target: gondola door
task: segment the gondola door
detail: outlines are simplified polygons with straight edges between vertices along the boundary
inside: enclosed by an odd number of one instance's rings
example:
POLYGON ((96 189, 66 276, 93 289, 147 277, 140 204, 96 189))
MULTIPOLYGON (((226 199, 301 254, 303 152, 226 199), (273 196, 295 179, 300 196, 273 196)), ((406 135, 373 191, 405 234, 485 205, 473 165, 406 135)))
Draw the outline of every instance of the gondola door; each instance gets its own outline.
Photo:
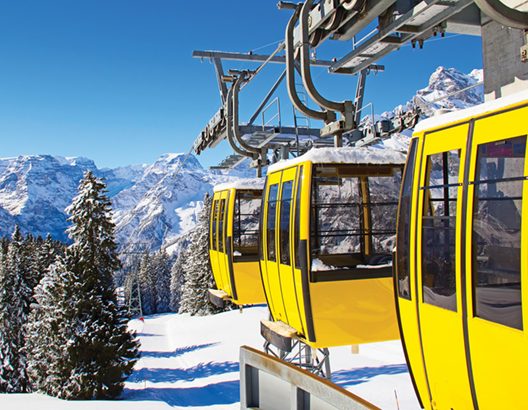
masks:
POLYGON ((277 257, 280 284, 282 289, 284 307, 287 323, 295 329, 302 330, 301 318, 297 296, 296 284, 294 278, 294 267, 292 239, 294 231, 294 190, 297 173, 297 167, 283 170, 280 191, 280 200, 277 225, 277 237, 278 259, 277 257))
POLYGON ((219 265, 218 237, 217 233, 218 229, 218 222, 220 203, 220 193, 215 193, 214 195, 211 212, 210 225, 210 262, 217 288, 224 289, 223 278, 219 265))
POLYGON ((230 277, 228 254, 226 254, 232 250, 228 250, 227 231, 228 225, 229 203, 229 191, 222 191, 220 195, 217 225, 217 235, 218 257, 218 263, 225 292, 232 295, 230 277))
POLYGON ((425 135, 420 171, 420 188, 416 218, 417 226, 416 283, 418 310, 422 345, 427 377, 432 399, 431 405, 432 409, 471 409, 472 405, 464 345, 462 283, 460 276, 461 266, 460 248, 456 246, 456 238, 460 237, 462 218, 462 189, 465 144, 469 127, 467 123, 425 135))
POLYGON ((528 284, 528 218, 522 216, 528 209, 528 165, 526 158, 528 106, 476 120, 474 128, 467 198, 468 225, 465 233, 467 256, 466 269, 472 280, 468 280, 468 340, 476 396, 479 409, 521 409, 527 407, 525 393, 528 362, 527 306, 528 284))
POLYGON ((271 313, 274 320, 280 320, 287 324, 287 320, 279 274, 277 258, 278 254, 277 247, 278 249, 277 239, 278 235, 277 230, 279 196, 282 172, 277 172, 267 175, 265 209, 263 209, 264 214, 263 229, 261 230, 262 256, 262 262, 263 284, 266 290, 268 305, 271 313))

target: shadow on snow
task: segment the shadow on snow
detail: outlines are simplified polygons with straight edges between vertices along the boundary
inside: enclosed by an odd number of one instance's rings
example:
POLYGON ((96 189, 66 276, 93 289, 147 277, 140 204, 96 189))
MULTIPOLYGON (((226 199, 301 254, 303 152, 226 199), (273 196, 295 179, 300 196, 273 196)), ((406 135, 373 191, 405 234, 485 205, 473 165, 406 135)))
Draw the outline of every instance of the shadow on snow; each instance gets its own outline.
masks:
POLYGON ((145 381, 156 383, 163 382, 192 381, 196 379, 217 375, 239 371, 239 364, 234 362, 225 362, 221 363, 211 362, 209 363, 201 363, 196 366, 185 369, 144 368, 133 372, 128 381, 137 383, 145 381))
POLYGON ((203 349, 217 345, 219 343, 210 343, 206 344, 198 345, 182 347, 178 348, 173 351, 165 351, 161 352, 153 351, 141 351, 141 358, 171 358, 182 355, 186 353, 192 352, 194 351, 203 349))
POLYGON ((178 388, 157 388, 151 387, 141 390, 125 389, 124 396, 124 400, 141 401, 162 401, 172 406, 179 406, 183 407, 192 406, 205 406, 217 404, 231 404, 239 402, 239 380, 221 382, 200 387, 178 388))
POLYGON ((378 367, 367 367, 356 369, 346 370, 342 370, 332 373, 332 382, 344 388, 366 382, 370 379, 377 376, 399 374, 408 372, 408 367, 404 364, 395 364, 393 365, 389 365, 378 367))

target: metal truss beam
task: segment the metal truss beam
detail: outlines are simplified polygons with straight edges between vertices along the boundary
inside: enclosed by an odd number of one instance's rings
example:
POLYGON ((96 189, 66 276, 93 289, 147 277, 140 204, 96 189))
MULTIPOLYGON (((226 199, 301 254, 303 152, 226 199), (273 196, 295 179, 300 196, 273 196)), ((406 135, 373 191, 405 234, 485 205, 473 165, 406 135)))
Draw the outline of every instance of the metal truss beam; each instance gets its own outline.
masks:
MULTIPOLYGON (((230 61, 246 61, 258 63, 262 63, 267 62, 277 64, 286 64, 286 56, 275 56, 271 57, 267 55, 247 53, 228 52, 216 51, 206 51, 196 50, 192 54, 193 58, 202 58, 210 59, 214 62, 223 60, 230 61)), ((310 61, 311 66, 327 68, 331 67, 335 63, 332 61, 315 59, 310 61)), ((341 74, 354 74, 346 68, 333 71, 332 73, 341 74)), ((375 66, 372 68, 378 68, 383 71, 384 66, 375 66)))

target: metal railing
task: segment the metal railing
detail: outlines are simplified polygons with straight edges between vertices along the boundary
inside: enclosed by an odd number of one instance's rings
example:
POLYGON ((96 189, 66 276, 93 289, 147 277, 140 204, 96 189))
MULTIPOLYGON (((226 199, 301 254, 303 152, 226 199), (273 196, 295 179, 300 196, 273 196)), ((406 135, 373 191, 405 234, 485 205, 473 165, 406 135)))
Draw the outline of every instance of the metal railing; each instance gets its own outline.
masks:
POLYGON ((280 100, 277 96, 261 111, 262 125, 262 131, 266 132, 265 131, 270 129, 273 130, 275 125, 273 121, 277 120, 279 129, 282 127, 281 120, 281 115, 280 100), (268 119, 266 121, 266 114, 272 107, 276 107, 277 111, 268 119))
POLYGON ((240 350, 240 395, 241 409, 292 409, 299 410, 318 409, 381 410, 363 399, 323 378, 318 377, 313 374, 284 361, 247 346, 242 346, 240 350))

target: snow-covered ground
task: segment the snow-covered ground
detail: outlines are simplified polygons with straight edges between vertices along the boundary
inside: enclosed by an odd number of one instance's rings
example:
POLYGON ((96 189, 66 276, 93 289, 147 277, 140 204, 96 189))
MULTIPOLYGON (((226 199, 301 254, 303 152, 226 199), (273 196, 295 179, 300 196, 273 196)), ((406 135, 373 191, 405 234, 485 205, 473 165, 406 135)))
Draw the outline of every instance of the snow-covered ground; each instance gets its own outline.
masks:
MULTIPOLYGON (((245 308, 242 314, 237 310, 207 317, 191 317, 187 315, 167 314, 147 317, 144 323, 137 321, 131 322, 131 326, 137 331, 142 343, 142 356, 126 385, 122 400, 111 402, 66 402, 35 394, 27 395, 0 395, 0 409, 4 410, 121 409, 133 410, 140 409, 202 408, 212 410, 239 409, 239 345, 247 345, 258 348, 262 346, 259 321, 268 316, 266 307, 245 308)), ((330 348, 333 381, 383 409, 419 409, 408 373, 400 343, 396 341, 359 346, 359 354, 353 354, 350 347, 330 348)))

